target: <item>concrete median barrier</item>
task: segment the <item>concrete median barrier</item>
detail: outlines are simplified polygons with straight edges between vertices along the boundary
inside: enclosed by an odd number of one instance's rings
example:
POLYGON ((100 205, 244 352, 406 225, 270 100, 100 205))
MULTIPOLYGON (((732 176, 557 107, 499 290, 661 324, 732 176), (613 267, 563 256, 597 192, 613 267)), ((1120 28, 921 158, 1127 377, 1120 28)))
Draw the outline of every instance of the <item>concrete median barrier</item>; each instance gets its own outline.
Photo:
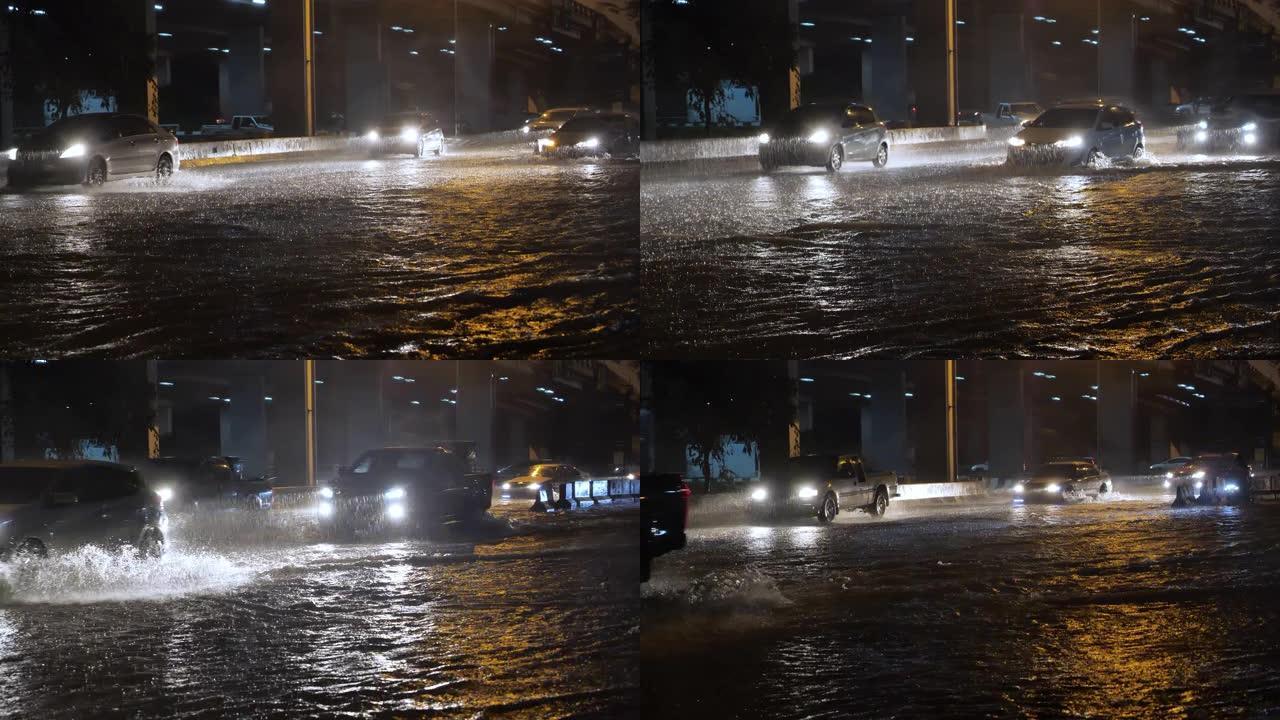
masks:
POLYGON ((198 167, 223 164, 261 161, 310 153, 343 152, 355 148, 359 140, 355 138, 331 136, 297 137, 229 140, 223 141, 214 140, 179 144, 178 153, 180 167, 198 167))
MULTIPOLYGON (((641 163, 685 162, 702 160, 725 159, 753 156, 758 152, 758 142, 755 136, 749 137, 669 140, 646 142, 641 144, 641 163)), ((964 126, 960 127, 933 127, 890 130, 889 137, 891 146, 918 145, 931 143, 968 142, 1007 138, 1012 133, 1011 129, 997 128, 989 130, 984 126, 964 126)))

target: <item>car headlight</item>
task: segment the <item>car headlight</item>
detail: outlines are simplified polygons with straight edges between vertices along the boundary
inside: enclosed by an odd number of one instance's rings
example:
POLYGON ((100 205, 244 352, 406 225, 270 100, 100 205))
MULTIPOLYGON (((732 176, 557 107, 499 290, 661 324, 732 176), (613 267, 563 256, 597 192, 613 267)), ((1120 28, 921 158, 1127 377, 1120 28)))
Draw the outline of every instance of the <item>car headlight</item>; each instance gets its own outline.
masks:
POLYGON ((798 497, 805 499, 815 497, 818 495, 818 491, 815 487, 809 486, 802 486, 797 493, 798 497))
POLYGON ((1061 489, 1060 485, 1056 483, 1050 483, 1044 487, 1045 492, 1051 493, 1055 493, 1060 491, 1061 489))
POLYGON ((400 136, 402 140, 411 142, 417 140, 420 133, 419 128, 413 127, 406 127, 401 130, 400 136))
POLYGON ((556 142, 554 139, 546 138, 541 138, 537 140, 537 145, 540 150, 545 149, 553 148, 556 146, 556 142))
POLYGON ((1251 145, 1256 144, 1257 140, 1256 134, 1252 133, 1245 134, 1243 139, 1246 144, 1251 145))
POLYGON ((1008 142, 1009 145, 1015 147, 1022 147, 1026 145, 1026 141, 1022 138, 1016 136, 1009 139, 1008 142))
POLYGON ((1166 472, 1164 476, 1168 479, 1172 479, 1175 475, 1171 472, 1166 472))
POLYGON ((1256 122, 1249 122, 1243 125, 1241 129, 1246 132, 1252 132, 1257 130, 1257 126, 1256 122))
POLYGON ((1168 490, 1171 486, 1171 481, 1167 479, 1163 481, 1163 487, 1168 490))
POLYGON ((757 502, 766 500, 768 496, 767 490, 764 488, 755 488, 752 492, 750 496, 752 500, 757 502))
POLYGON ((1197 142, 1203 142, 1207 141, 1208 137, 1207 131, 1201 130, 1195 134, 1195 138, 1197 142))
POLYGON ((541 483, 530 483, 528 486, 530 490, 537 491, 541 489, 541 483))
POLYGON ((1229 493, 1233 493, 1239 490, 1238 484, 1231 483, 1224 486, 1224 490, 1229 493))
POLYGON ((1203 482, 1198 480, 1194 483, 1194 487, 1196 490, 1200 490, 1203 486, 1203 482))
POLYGON ((17 157, 17 148, 16 147, 8 149, 4 152, 8 160, 12 161, 16 161, 17 157))
POLYGON ((387 518, 391 520, 402 520, 407 514, 406 506, 402 503, 395 503, 388 506, 385 513, 387 518))
POLYGON ((334 496, 334 492, 332 488, 328 487, 321 487, 318 491, 319 497, 326 499, 332 499, 334 496))
POLYGON ((383 493, 383 499, 388 500, 402 500, 406 495, 405 489, 402 487, 393 487, 383 493))
POLYGON ((634 480, 637 478, 636 477, 635 473, 629 473, 625 476, 627 480, 634 480))
POLYGON ((63 159, 70 158, 76 158, 84 156, 86 152, 86 148, 84 144, 80 143, 76 143, 66 148, 59 157, 63 159))
POLYGON ((1023 483, 1018 483, 1013 486, 1013 492, 1016 494, 1023 494, 1025 491, 1025 487, 1023 483))
POLYGON ((366 140, 371 141, 377 141, 380 137, 377 130, 370 130, 364 136, 366 140))
POLYGON ((1083 138, 1080 136, 1073 136, 1069 138, 1055 142, 1055 146, 1070 148, 1080 148, 1083 144, 1083 138))
POLYGON ((1200 470, 1193 473, 1192 478, 1198 480, 1202 480, 1206 477, 1206 473, 1204 470, 1200 470))
POLYGON ((808 142, 818 144, 829 142, 831 136, 828 130, 824 129, 820 129, 812 133, 808 138, 808 142))
POLYGON ((592 149, 598 148, 600 144, 600 139, 596 137, 592 137, 577 144, 581 147, 592 149))
POLYGON ((768 144, 771 139, 770 135, 767 133, 763 133, 758 136, 758 140, 759 144, 768 144))
POLYGON ((328 517, 333 515, 334 509, 332 502, 321 502, 317 507, 318 514, 322 517, 328 517))
POLYGON ((172 488, 168 486, 164 486, 156 489, 156 494, 162 501, 167 502, 171 500, 174 496, 174 492, 172 488))
POLYGON ((527 134, 531 131, 529 125, 524 125, 526 126, 522 126, 520 130, 522 134, 527 134))
POLYGON ((1198 128, 1202 130, 1207 130, 1209 126, 1207 120, 1201 120, 1197 125, 1198 128))
POLYGON ((501 486, 502 491, 503 490, 510 490, 511 486, 512 485, 508 482, 504 482, 501 486))

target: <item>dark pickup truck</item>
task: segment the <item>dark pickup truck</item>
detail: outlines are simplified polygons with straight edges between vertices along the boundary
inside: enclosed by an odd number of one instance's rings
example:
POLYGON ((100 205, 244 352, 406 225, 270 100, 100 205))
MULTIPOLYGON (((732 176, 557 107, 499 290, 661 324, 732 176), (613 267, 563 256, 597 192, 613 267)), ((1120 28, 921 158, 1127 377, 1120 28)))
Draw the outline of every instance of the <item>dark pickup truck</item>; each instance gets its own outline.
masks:
POLYGON ((898 478, 893 472, 868 472, 860 456, 827 454, 795 457, 790 459, 783 477, 759 483, 751 489, 749 511, 754 516, 811 516, 823 523, 831 522, 841 510, 848 508, 859 509, 878 517, 885 515, 891 498, 898 496, 898 478))
POLYGON ((339 468, 335 481, 318 489, 317 514, 323 526, 337 532, 371 529, 427 530, 447 523, 473 520, 484 514, 491 506, 492 479, 490 474, 473 472, 464 456, 446 447, 391 447, 366 451, 351 466, 339 468))
POLYGON ((147 460, 138 470, 147 483, 169 507, 264 510, 272 506, 273 492, 270 484, 263 479, 245 479, 240 458, 233 456, 211 456, 207 457, 163 457, 147 460))
POLYGON ((649 579, 651 562, 653 558, 684 547, 686 543, 686 527, 690 487, 679 474, 647 474, 640 477, 640 500, 642 519, 642 582, 649 579))

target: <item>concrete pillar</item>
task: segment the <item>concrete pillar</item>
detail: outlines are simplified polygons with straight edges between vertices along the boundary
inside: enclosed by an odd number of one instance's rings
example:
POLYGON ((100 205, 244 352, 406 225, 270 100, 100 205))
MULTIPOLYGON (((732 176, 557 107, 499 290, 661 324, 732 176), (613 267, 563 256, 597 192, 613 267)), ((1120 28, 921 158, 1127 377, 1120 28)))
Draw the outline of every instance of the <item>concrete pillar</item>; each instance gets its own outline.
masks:
POLYGON ((870 374, 870 400, 864 403, 862 413, 862 455, 872 468, 907 473, 911 470, 907 455, 907 408, 905 394, 905 375, 900 365, 888 364, 882 367, 873 368, 870 374))
POLYGON ((915 3, 916 16, 913 49, 914 60, 911 67, 911 87, 914 92, 918 108, 917 124, 924 126, 945 126, 954 122, 948 115, 947 19, 946 5, 943 0, 915 3))
POLYGON ((223 107, 223 114, 228 117, 238 114, 257 114, 265 113, 264 35, 262 26, 239 27, 231 32, 228 48, 230 52, 223 64, 229 86, 230 109, 223 107))
MULTIPOLYGON (((653 141, 657 139, 657 85, 655 65, 652 53, 644 52, 641 57, 642 93, 641 105, 642 109, 642 132, 644 141, 653 141)), ((653 47, 652 9, 656 0, 641 0, 641 27, 643 48, 653 47)), ((648 455, 643 466, 647 469, 652 467, 652 456, 648 455)))
POLYGON ((494 52, 494 27, 486 19, 464 15, 459 16, 454 58, 458 118, 460 124, 471 132, 486 132, 491 129, 494 52))
POLYGON ((1033 460, 1028 457, 1027 408, 1024 385, 1025 368, 1021 362, 1011 361, 989 362, 984 368, 983 376, 986 382, 989 472, 994 477, 1009 478, 1026 469, 1033 460))
POLYGON ((232 402, 223 410, 223 418, 228 432, 222 436, 222 452, 226 455, 237 456, 242 459, 245 477, 256 477, 267 472, 267 451, 266 394, 264 378, 258 371, 251 371, 231 377, 228 395, 232 402))
POLYGON ((912 439, 915 450, 914 474, 922 481, 941 482, 947 479, 946 395, 945 368, 942 362, 933 361, 917 364, 917 372, 913 372, 914 398, 906 401, 918 428, 912 439))
POLYGON ((990 97, 988 110, 993 110, 996 103, 1034 99, 1030 57, 1027 50, 1025 32, 1025 16, 1019 13, 999 13, 991 15, 988 22, 990 30, 989 63, 989 87, 990 97))
POLYGON ((11 50, 11 22, 8 12, 0 17, 0 150, 7 149, 13 146, 14 142, 13 95, 15 80, 13 54, 11 50))
POLYGON ((118 111, 144 115, 157 123, 159 119, 158 85, 154 70, 157 56, 157 42, 154 4, 153 0, 132 0, 122 4, 130 34, 139 38, 146 44, 146 55, 151 66, 148 71, 130 78, 130 82, 117 92, 116 98, 118 111))
POLYGON ((272 74, 270 90, 271 112, 277 136, 306 136, 314 133, 314 109, 313 105, 314 83, 312 63, 314 40, 314 15, 313 0, 272 0, 269 6, 272 44, 272 74))
MULTIPOLYGON (((287 485, 302 485, 306 483, 306 421, 303 391, 303 363, 299 361, 272 362, 268 370, 271 379, 273 411, 268 422, 268 451, 274 459, 274 470, 281 483, 287 485)), ((324 478, 327 474, 320 472, 319 477, 324 478)))
POLYGON ((458 402, 456 407, 457 427, 456 439, 463 442, 474 442, 476 449, 476 461, 479 468, 486 471, 494 470, 493 432, 495 408, 494 384, 491 361, 457 361, 457 393, 455 397, 458 402))
POLYGON ((864 86, 864 91, 881 119, 887 121, 907 121, 910 101, 908 92, 907 17, 902 15, 875 16, 872 20, 872 36, 873 42, 871 50, 873 70, 870 88, 864 86))
POLYGON ((0 462, 12 462, 15 458, 15 433, 14 410, 12 394, 12 364, 0 362, 0 462))
POLYGON ((1129 3, 1117 2, 1103 2, 1102 7, 1102 16, 1099 40, 1099 61, 1105 70, 1101 75, 1101 96, 1128 99, 1134 98, 1135 78, 1135 25, 1136 21, 1129 3))
POLYGON ((345 61, 345 84, 346 100, 344 113, 348 129, 357 133, 363 133, 369 128, 377 125, 390 110, 390 93, 388 64, 384 61, 381 39, 383 30, 379 24, 350 16, 356 13, 351 13, 346 24, 341 29, 345 61))
POLYGON ((1135 427, 1134 376, 1130 364, 1114 361, 1098 361, 1097 422, 1100 466, 1114 475, 1130 474, 1136 469, 1135 427))
POLYGON ((1148 464, 1161 461, 1176 454, 1169 436, 1168 418, 1162 414, 1156 414, 1151 417, 1149 423, 1149 447, 1148 464))

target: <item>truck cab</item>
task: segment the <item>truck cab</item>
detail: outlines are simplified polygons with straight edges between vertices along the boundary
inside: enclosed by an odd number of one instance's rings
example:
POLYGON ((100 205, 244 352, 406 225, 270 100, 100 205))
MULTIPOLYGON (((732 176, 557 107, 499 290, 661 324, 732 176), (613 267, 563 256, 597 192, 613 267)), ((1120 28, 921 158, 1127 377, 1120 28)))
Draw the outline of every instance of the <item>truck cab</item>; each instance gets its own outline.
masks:
POLYGON ((890 499, 899 495, 897 477, 893 472, 869 472, 861 456, 849 454, 825 454, 794 457, 789 460, 783 477, 760 483, 749 491, 751 514, 812 516, 822 523, 831 522, 842 509, 859 509, 877 517, 883 516, 887 510, 890 499))

